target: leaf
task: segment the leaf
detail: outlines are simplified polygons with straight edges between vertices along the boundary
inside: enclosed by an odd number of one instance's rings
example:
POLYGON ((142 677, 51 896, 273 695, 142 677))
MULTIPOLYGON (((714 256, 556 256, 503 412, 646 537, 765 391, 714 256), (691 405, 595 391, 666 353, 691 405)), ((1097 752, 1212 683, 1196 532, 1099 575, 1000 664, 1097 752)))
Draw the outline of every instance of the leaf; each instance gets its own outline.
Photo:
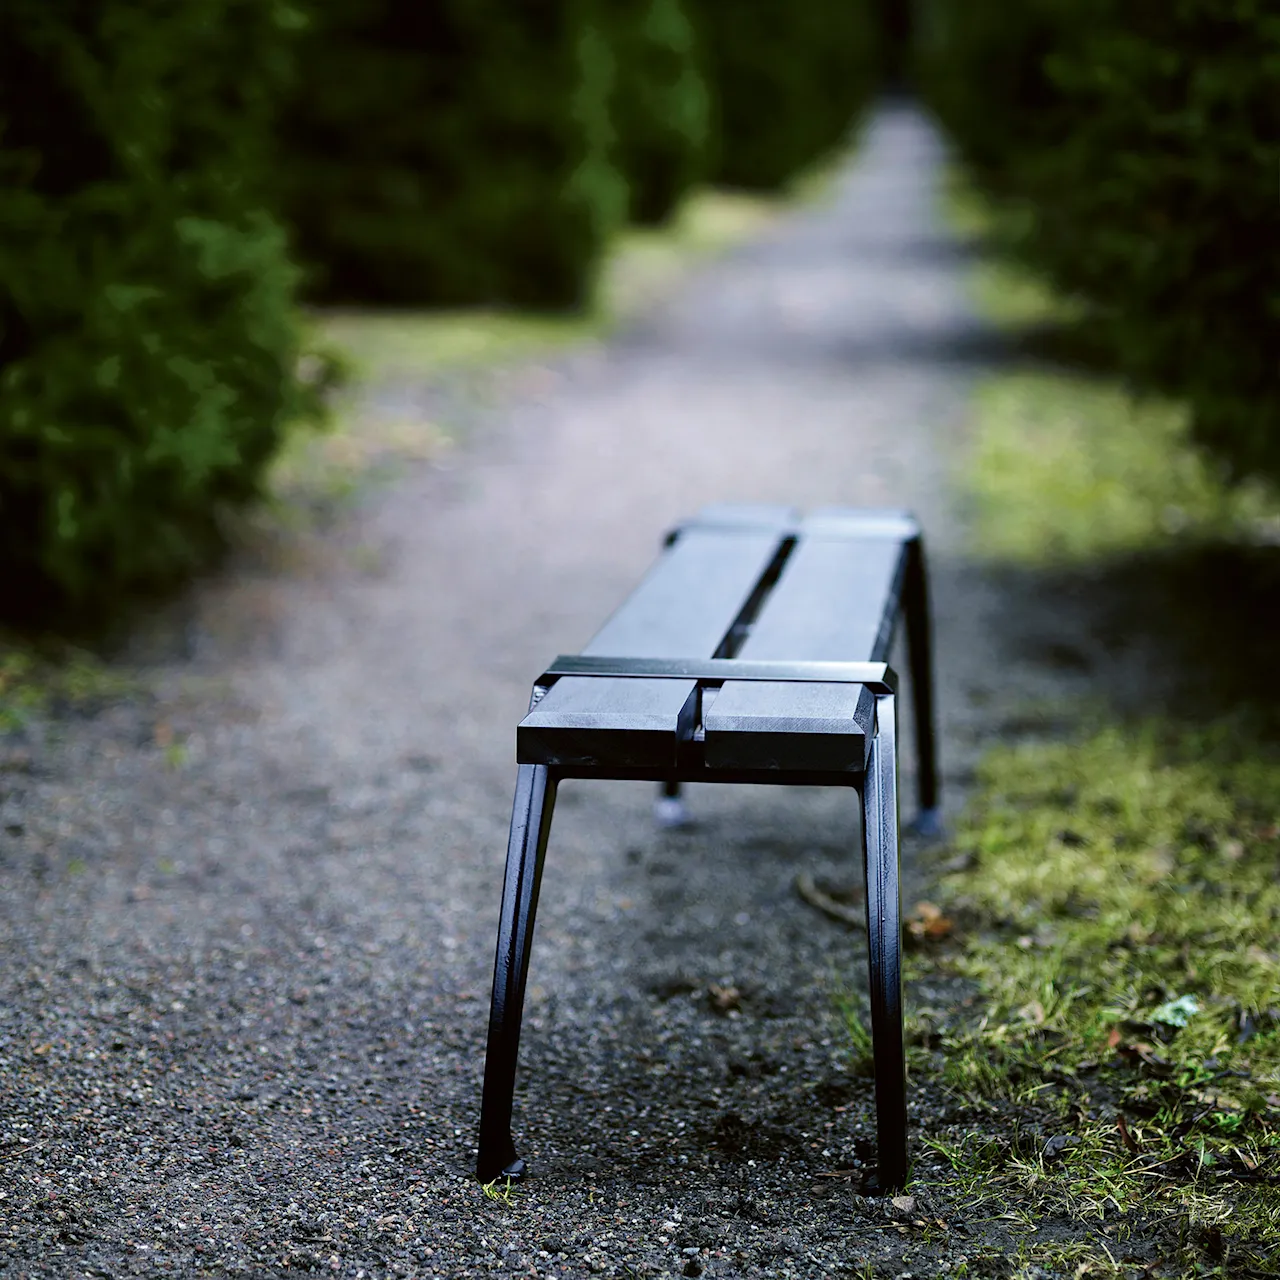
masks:
POLYGON ((1201 1007, 1198 998, 1191 994, 1184 994, 1161 1005, 1148 1016, 1150 1021, 1161 1024, 1181 1028, 1187 1026, 1191 1018, 1199 1012, 1201 1007))

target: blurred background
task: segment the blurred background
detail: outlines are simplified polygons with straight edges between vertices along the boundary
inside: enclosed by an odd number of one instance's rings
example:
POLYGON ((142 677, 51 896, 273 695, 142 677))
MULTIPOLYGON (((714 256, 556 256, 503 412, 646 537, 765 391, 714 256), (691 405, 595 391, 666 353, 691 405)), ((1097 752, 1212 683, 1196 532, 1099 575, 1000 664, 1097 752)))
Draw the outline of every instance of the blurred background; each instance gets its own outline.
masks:
MULTIPOLYGON (((0 555, 5 566, 0 611, 10 624, 75 626, 113 616, 129 598, 185 579, 225 544, 229 513, 263 497, 292 441, 334 415, 335 386, 388 359, 427 368, 503 348, 573 337, 618 317, 688 248, 716 244, 750 230, 851 141, 878 93, 915 94, 939 120, 955 151, 953 218, 1023 273, 996 291, 1076 361, 1107 366, 1129 387, 1167 397, 1217 485, 1267 485, 1280 471, 1280 14, 1262 0, 1190 0, 1175 7, 1088 0, 536 0, 517 6, 467 0, 8 0, 0 14, 0 555)), ((1141 475, 1169 444, 1159 430, 1135 446, 1141 475)), ((336 452, 346 465, 366 447, 348 440, 336 452)))

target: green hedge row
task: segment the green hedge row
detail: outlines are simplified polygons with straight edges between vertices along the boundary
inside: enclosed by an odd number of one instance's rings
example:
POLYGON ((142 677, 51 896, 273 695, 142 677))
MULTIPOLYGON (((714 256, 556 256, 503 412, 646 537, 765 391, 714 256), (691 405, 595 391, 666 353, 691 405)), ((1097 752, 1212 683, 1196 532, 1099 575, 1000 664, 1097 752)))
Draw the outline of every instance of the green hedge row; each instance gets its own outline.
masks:
POLYGON ((774 188, 845 138, 877 80, 874 0, 560 0, 511 5, 492 0, 306 0, 310 24, 300 55, 302 73, 279 135, 280 200, 318 300, 428 304, 506 303, 540 307, 575 307, 588 298, 601 252, 626 209, 640 223, 664 220, 694 182, 705 176, 740 187, 774 188))
POLYGON ((309 0, 310 27, 299 50, 300 74, 278 136, 281 204, 303 261, 312 269, 311 295, 322 300, 426 304, 505 303, 539 307, 575 306, 585 298, 600 251, 625 212, 625 188, 609 157, 613 53, 586 0, 534 0, 514 6, 497 0, 309 0))
POLYGON ((293 300, 295 277, 280 229, 262 210, 263 139, 287 63, 289 10, 271 0, 7 0, 0 8, 0 561, 5 565, 0 614, 29 618, 105 611, 120 593, 159 585, 197 565, 216 543, 218 509, 254 496, 264 466, 289 422, 309 408, 296 376, 299 348, 293 300))
POLYGON ((630 218, 645 225, 663 222, 691 187, 706 175, 710 137, 710 102, 694 28, 681 0, 611 0, 609 26, 618 69, 610 113, 616 136, 613 154, 629 189, 630 218))
POLYGON ((982 180, 1017 209, 1017 248, 1062 289, 1087 300, 1122 369, 1142 385, 1187 398, 1193 409, 1195 434, 1236 472, 1280 476, 1280 12, 1270 0, 1180 0, 1167 4, 1122 0, 935 0, 924 48, 925 79, 940 114, 982 180))
POLYGON ((715 120, 713 178, 726 184, 752 189, 774 189, 847 138, 860 110, 865 106, 881 79, 879 30, 873 0, 690 0, 707 69, 715 120))
POLYGON ((257 494, 265 466, 291 423, 316 413, 318 396, 301 382, 295 294, 304 275, 311 298, 363 302, 574 307, 587 300, 604 246, 628 210, 637 221, 661 221, 708 168, 715 133, 722 180, 774 186, 842 137, 870 87, 869 0, 743 0, 731 6, 693 0, 181 0, 9 0, 0 5, 0 555, 6 568, 0 615, 106 612, 121 595, 163 584, 193 569, 217 546, 220 511, 257 494))

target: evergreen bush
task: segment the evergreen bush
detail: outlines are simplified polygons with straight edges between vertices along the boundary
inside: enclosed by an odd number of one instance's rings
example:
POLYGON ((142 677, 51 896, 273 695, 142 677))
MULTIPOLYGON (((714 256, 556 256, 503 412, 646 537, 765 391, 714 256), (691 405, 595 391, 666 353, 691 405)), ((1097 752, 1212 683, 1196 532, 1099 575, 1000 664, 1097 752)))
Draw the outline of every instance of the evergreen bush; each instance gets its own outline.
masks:
POLYGON ((1193 410, 1193 431, 1235 474, 1256 473, 1280 480, 1280 237, 1277 233, 1277 176, 1280 172, 1280 12, 1270 0, 1181 0, 1172 5, 1105 0, 936 0, 926 62, 932 97, 982 180, 1016 208, 1017 250, 1061 289, 1092 304, 1094 325, 1135 383, 1186 398, 1193 410))
POLYGON ((618 74, 611 113, 617 138, 615 156, 629 187, 631 218, 644 225, 664 222, 690 187, 704 175, 709 137, 709 96, 700 70, 694 30, 681 0, 614 0, 609 9, 618 74))
POLYGON ((0 608, 10 619, 102 614, 124 593, 160 585, 195 567, 216 544, 218 508, 255 495, 264 465, 308 398, 296 379, 299 345, 293 305, 294 276, 280 231, 261 208, 262 138, 288 57, 289 11, 269 0, 8 0, 0 9, 0 560, 5 566, 0 608))
POLYGON ((310 295, 324 301, 443 305, 506 303, 551 308, 576 306, 587 297, 602 248, 625 211, 625 186, 611 164, 609 110, 614 54, 585 0, 532 0, 516 5, 493 0, 309 0, 310 27, 300 54, 300 76, 279 135, 280 198, 299 251, 311 271, 310 295))
POLYGON ((1234 473, 1280 474, 1280 10, 1269 0, 1180 0, 1176 5, 1135 4, 1120 0, 1054 0, 1067 35, 1045 62, 1069 126, 1059 145, 1037 148, 1027 159, 1024 187, 1035 209, 1026 250, 1065 289, 1091 298, 1125 368, 1140 382, 1190 399, 1195 436, 1223 457, 1234 473))
POLYGON ((880 73, 876 21, 871 0, 695 0, 693 9, 712 95, 714 128, 713 177, 727 185, 766 190, 780 187, 795 173, 844 140, 877 85, 880 73))

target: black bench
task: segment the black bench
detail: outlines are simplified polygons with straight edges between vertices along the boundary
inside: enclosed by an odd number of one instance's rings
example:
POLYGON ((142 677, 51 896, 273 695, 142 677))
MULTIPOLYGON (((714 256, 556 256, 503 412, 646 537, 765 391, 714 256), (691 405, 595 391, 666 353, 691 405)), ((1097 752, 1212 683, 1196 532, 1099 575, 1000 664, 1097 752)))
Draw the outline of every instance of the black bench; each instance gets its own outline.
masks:
POLYGON ((517 1055, 536 906, 557 784, 563 778, 607 778, 657 781, 668 808, 678 803, 680 784, 692 781, 852 786, 862 797, 870 994, 876 1089, 879 1184, 885 1191, 902 1187, 907 1173, 901 970, 894 672, 886 665, 898 617, 905 612, 914 701, 921 826, 936 826, 938 797, 925 562, 917 523, 902 512, 828 509, 799 520, 790 510, 768 507, 713 507, 668 535, 666 550, 637 588, 578 657, 560 657, 535 683, 529 712, 517 729, 518 774, 503 890, 483 1092, 477 1173, 482 1182, 525 1174, 510 1132, 517 1055))

